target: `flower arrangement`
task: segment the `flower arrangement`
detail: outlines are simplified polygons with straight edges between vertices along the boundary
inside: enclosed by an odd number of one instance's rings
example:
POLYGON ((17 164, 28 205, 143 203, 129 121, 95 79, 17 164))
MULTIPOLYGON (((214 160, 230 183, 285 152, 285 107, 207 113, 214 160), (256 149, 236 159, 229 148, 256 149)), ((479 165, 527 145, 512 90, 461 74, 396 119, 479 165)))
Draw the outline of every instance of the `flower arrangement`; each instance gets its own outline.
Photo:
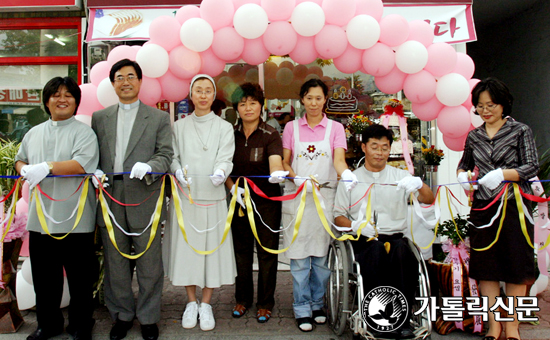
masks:
POLYGON ((434 145, 431 145, 431 147, 427 148, 422 147, 422 156, 427 166, 428 165, 440 165, 441 160, 444 158, 444 154, 442 150, 440 149, 436 149, 434 145))
POLYGON ((355 134, 362 134, 363 131, 369 126, 373 124, 373 123, 369 118, 368 116, 363 115, 361 110, 361 112, 362 113, 353 115, 348 121, 348 128, 355 134))
POLYGON ((404 116, 403 105, 400 100, 399 100, 392 98, 387 101, 384 107, 384 114, 391 115, 394 113, 400 116, 404 116))
MULTIPOLYGON (((0 196, 4 196, 11 190, 17 180, 13 178, 8 178, 8 176, 17 176, 18 174, 16 171, 14 166, 15 164, 14 160, 16 156, 20 146, 20 142, 11 141, 7 141, 0 139, 0 173, 6 177, 0 179, 0 196)), ((11 197, 4 203, 4 209, 6 209, 11 205, 11 197)))
MULTIPOLYGON (((458 213, 454 218, 454 223, 451 219, 445 221, 439 225, 437 232, 437 236, 445 236, 447 240, 446 242, 449 246, 451 244, 454 246, 460 246, 463 240, 467 243, 464 245, 468 245, 468 235, 467 216, 462 216, 458 213)), ((448 251, 442 250, 445 252, 438 254, 434 254, 435 260, 439 262, 443 262, 447 256, 448 251)))
MULTIPOLYGON (((23 238, 29 233, 26 229, 27 219, 27 213, 20 213, 15 215, 14 216, 10 228, 4 239, 4 242, 9 242, 18 239, 23 238)), ((0 230, 4 231, 5 225, 0 230)), ((6 223, 7 225, 7 220, 6 223)))

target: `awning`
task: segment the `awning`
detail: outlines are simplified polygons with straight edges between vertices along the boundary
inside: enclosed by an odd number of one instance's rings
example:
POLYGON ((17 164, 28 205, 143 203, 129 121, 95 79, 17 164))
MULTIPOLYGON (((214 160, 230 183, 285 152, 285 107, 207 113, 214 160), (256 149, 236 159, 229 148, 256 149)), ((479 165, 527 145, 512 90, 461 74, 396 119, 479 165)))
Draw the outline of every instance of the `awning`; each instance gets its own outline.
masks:
MULTIPOLYGON (((86 37, 86 42, 101 40, 149 40, 149 25, 155 18, 165 15, 172 16, 185 3, 190 4, 197 1, 185 1, 179 0, 179 5, 174 5, 175 0, 157 0, 154 5, 144 6, 145 0, 132 0, 133 6, 128 6, 128 0, 88 0, 88 5, 90 9, 88 30, 86 37)), ((476 36, 472 11, 472 0, 436 1, 424 1, 412 0, 406 1, 384 0, 384 15, 393 14, 400 14, 409 21, 416 20, 424 20, 430 23, 434 29, 435 38, 434 42, 460 43, 476 40, 476 36)))

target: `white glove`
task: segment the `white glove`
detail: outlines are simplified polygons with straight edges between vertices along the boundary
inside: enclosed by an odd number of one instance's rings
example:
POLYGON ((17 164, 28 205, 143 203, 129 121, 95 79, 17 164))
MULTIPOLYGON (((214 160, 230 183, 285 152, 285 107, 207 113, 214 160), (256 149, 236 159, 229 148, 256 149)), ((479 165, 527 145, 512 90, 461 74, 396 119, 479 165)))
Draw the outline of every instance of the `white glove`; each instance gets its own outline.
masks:
POLYGON ((28 164, 26 165, 25 165, 21 168, 20 172, 21 176, 25 177, 25 176, 28 171, 32 166, 33 165, 28 164))
POLYGON ((413 193, 422 188, 423 184, 422 180, 418 177, 408 176, 398 181, 396 181, 397 185, 397 189, 403 189, 405 190, 407 195, 411 193, 413 193))
MULTIPOLYGON (((237 203, 239 203, 243 209, 247 209, 243 200, 243 196, 245 191, 244 188, 238 187, 237 188, 237 199, 236 197, 237 203)), ((230 192, 232 195, 235 195, 235 184, 234 184, 231 189, 230 192)))
POLYGON ((306 184, 304 189, 308 192, 312 192, 313 190, 313 186, 312 182, 309 177, 305 177, 298 176, 294 177, 294 184, 298 187, 300 187, 305 181, 306 183, 306 184))
POLYGON ((210 178, 214 186, 218 186, 225 182, 225 174, 223 170, 219 169, 218 169, 216 170, 215 170, 214 174, 210 176, 210 178))
POLYGON ((29 189, 32 189, 42 181, 50 172, 47 162, 43 162, 41 163, 35 164, 26 170, 24 177, 29 183, 29 189))
MULTIPOLYGON (((469 180, 467 172, 460 172, 457 177, 457 181, 460 183, 464 190, 470 191, 470 180, 469 180)), ((478 189, 478 185, 476 184, 477 185, 473 185, 473 189, 476 190, 478 189)))
POLYGON ((175 174, 178 181, 185 186, 193 184, 192 183, 192 178, 190 177, 185 178, 183 169, 179 169, 177 170, 176 170, 175 174))
POLYGON ((129 177, 131 179, 136 178, 140 180, 144 179, 143 178, 147 173, 152 171, 152 170, 151 166, 146 163, 138 162, 136 162, 133 167, 131 171, 131 173, 129 177))
POLYGON ((351 191, 357 185, 358 181, 357 177, 351 170, 347 169, 341 174, 341 180, 343 180, 346 186, 347 191, 351 191))
MULTIPOLYGON (((375 237, 376 233, 374 227, 371 223, 367 223, 363 228, 361 231, 361 234, 367 237, 375 237)), ((359 221, 352 221, 351 224, 352 231, 355 233, 357 232, 361 224, 366 222, 366 220, 361 220, 359 221)))
MULTIPOLYGON (((104 175, 104 172, 100 169, 96 169, 95 173, 94 171, 94 176, 92 176, 92 182, 94 186, 97 189, 99 187, 99 183, 104 175)), ((102 184, 104 188, 108 187, 109 185, 110 184, 106 183, 108 181, 108 177, 106 175, 102 184)))
POLYGON ((496 189, 501 183, 504 179, 503 171, 499 168, 491 171, 487 173, 484 177, 478 180, 478 183, 492 190, 496 189))
POLYGON ((289 171, 275 171, 270 174, 270 178, 267 180, 271 183, 280 183, 284 181, 286 176, 289 174, 289 171))

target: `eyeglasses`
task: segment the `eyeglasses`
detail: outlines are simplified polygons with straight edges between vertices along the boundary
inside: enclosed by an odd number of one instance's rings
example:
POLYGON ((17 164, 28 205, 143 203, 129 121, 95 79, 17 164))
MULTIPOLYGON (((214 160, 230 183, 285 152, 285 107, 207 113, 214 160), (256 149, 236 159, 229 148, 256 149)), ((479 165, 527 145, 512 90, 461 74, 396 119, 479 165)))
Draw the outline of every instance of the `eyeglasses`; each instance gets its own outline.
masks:
POLYGON ((486 109, 487 111, 491 112, 500 104, 488 104, 490 105, 482 106, 477 106, 476 109, 478 112, 482 112, 486 109))
POLYGON ((125 77, 121 75, 115 77, 115 81, 121 83, 125 82, 127 80, 129 82, 131 82, 137 79, 137 76, 132 74, 125 77))
POLYGON ((194 90, 196 91, 192 91, 197 95, 199 96, 206 95, 204 96, 209 96, 213 95, 214 91, 210 90, 201 91, 199 90, 194 90))
POLYGON ((390 152, 390 148, 386 146, 382 147, 378 147, 374 148, 375 147, 370 147, 369 149, 374 152, 388 153, 390 152))

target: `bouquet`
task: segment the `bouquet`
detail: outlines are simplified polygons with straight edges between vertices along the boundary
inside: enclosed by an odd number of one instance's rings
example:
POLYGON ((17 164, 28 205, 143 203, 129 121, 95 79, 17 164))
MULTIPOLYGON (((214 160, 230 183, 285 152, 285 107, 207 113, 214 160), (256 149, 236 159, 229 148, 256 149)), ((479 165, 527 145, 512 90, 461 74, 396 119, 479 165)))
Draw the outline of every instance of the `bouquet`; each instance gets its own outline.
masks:
POLYGON ((363 131, 369 126, 373 124, 373 123, 369 118, 369 117, 362 114, 356 114, 351 117, 348 121, 348 128, 355 134, 362 134, 363 131))
POLYGON ((436 149, 434 145, 430 146, 432 147, 426 148, 422 147, 422 156, 427 166, 428 165, 440 165, 441 160, 444 158, 444 154, 442 150, 440 149, 436 149))

